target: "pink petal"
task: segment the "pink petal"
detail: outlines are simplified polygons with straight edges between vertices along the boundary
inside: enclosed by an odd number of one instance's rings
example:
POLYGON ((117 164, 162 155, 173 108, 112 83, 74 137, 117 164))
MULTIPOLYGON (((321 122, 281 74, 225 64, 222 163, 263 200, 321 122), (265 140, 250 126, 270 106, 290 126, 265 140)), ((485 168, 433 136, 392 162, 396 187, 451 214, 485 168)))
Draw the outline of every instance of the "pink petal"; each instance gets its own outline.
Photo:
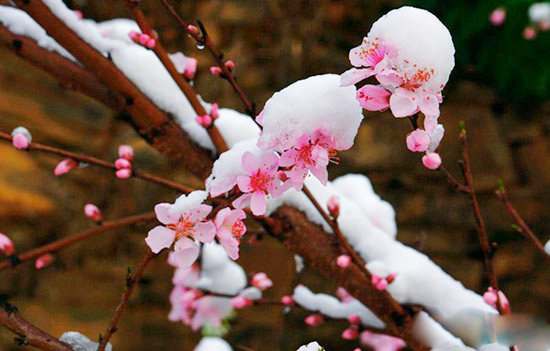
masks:
POLYGON ((241 163, 244 169, 248 174, 252 174, 256 173, 259 167, 260 160, 259 160, 257 156, 250 152, 245 152, 242 157, 241 159, 241 163))
POLYGON ((224 228, 218 231, 218 236, 220 243, 223 247, 228 255, 233 261, 239 258, 239 241, 226 229, 224 228))
POLYGON ((176 251, 171 252, 170 254, 169 260, 177 265, 178 268, 189 268, 196 260, 199 254, 199 247, 191 240, 186 238, 182 238, 176 243, 175 248, 176 251))
POLYGON ((153 253, 157 254, 165 248, 169 248, 174 241, 175 237, 175 232, 169 229, 162 226, 157 226, 149 231, 148 235, 145 240, 147 244, 153 253))
POLYGON ((279 163, 279 159, 277 155, 273 152, 271 152, 264 154, 260 159, 260 166, 259 164, 260 169, 264 170, 265 171, 272 171, 278 168, 279 163))
POLYGON ((222 226, 228 217, 231 213, 232 212, 230 208, 228 207, 227 207, 217 212, 214 222, 214 223, 217 229, 218 228, 222 227, 222 226))
POLYGON ((232 203, 235 208, 240 209, 244 208, 251 197, 251 194, 247 193, 242 195, 238 198, 233 201, 233 203, 232 203))
POLYGON ((379 86, 367 84, 358 90, 356 96, 357 99, 363 108, 370 111, 381 111, 387 109, 389 106, 389 99, 391 92, 379 86))
POLYGON ((239 176, 237 179, 237 183, 239 190, 245 193, 251 192, 253 189, 253 187, 251 185, 250 178, 246 176, 239 176))
POLYGON ((252 211, 253 214, 257 216, 263 216, 266 212, 266 200, 265 195, 261 192, 257 191, 251 194, 251 202, 250 207, 252 211))
POLYGON ((349 59, 351 64, 356 67, 361 67, 367 65, 362 57, 362 53, 363 47, 364 46, 360 45, 350 50, 349 55, 349 59))
POLYGON ((417 104, 409 97, 395 93, 391 95, 389 100, 392 113, 397 118, 410 116, 414 113, 417 108, 417 104))
POLYGON ((214 223, 210 221, 206 221, 208 222, 202 222, 195 224, 194 228, 194 232, 193 234, 195 238, 199 241, 204 243, 208 243, 212 242, 214 238, 216 233, 216 229, 214 223))
POLYGON ((298 151, 294 149, 293 149, 283 152, 278 162, 280 167, 291 167, 295 162, 298 151))
POLYGON ((420 129, 416 129, 416 130, 412 132, 407 136, 406 141, 407 147, 410 151, 417 152, 422 152, 426 151, 431 141, 430 135, 425 131, 420 129))
POLYGON ((348 86, 353 85, 361 81, 374 75, 374 70, 371 68, 358 69, 356 68, 350 68, 352 69, 345 71, 347 72, 342 73, 340 81, 340 86, 348 86))
POLYGON ((167 225, 168 224, 172 224, 176 223, 179 219, 179 214, 171 214, 170 212, 170 208, 172 205, 168 203, 160 203, 156 205, 155 206, 154 210, 158 220, 163 224, 167 225))
POLYGON ((385 69, 380 73, 376 74, 376 78, 380 84, 387 85, 395 87, 397 87, 403 84, 403 80, 397 75, 396 71, 392 70, 385 69))
POLYGON ((202 204, 195 208, 193 209, 188 212, 189 214, 189 219, 192 221, 198 221, 203 219, 208 216, 208 215, 212 210, 212 206, 203 204, 202 204))
POLYGON ((428 94, 419 99, 418 104, 419 107, 422 112, 426 115, 435 116, 439 116, 440 112, 439 111, 439 103, 437 99, 436 95, 434 95, 428 94))
POLYGON ((326 167, 314 167, 310 168, 310 170, 315 177, 324 185, 326 186, 327 185, 328 177, 328 172, 326 167))

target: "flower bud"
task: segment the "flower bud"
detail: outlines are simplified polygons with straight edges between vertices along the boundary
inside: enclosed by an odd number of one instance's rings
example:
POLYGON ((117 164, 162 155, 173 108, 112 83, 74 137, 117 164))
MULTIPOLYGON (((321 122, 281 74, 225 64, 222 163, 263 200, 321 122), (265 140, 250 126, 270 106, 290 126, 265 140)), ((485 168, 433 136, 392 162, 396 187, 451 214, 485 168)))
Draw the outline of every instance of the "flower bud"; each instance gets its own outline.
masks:
POLYGON ((130 30, 132 31, 128 32, 128 35, 131 40, 137 43, 138 43, 140 35, 140 33, 134 30, 130 30))
POLYGON ((13 138, 12 140, 13 146, 17 149, 22 150, 27 149, 32 140, 32 136, 28 130, 27 128, 21 126, 14 128, 11 134, 13 138))
POLYGON ((120 145, 118 149, 118 151, 119 157, 127 160, 131 162, 133 159, 134 155, 134 151, 132 146, 128 145, 120 145))
POLYGON ((352 314, 351 313, 348 317, 348 321, 353 325, 357 325, 361 324, 361 318, 360 320, 359 316, 352 314))
POLYGON ((14 254, 15 252, 15 248, 13 243, 11 239, 5 235, 1 233, 0 234, 0 251, 2 251, 5 255, 10 256, 14 254))
POLYGON ((282 304, 284 304, 286 306, 293 306, 295 305, 295 301, 293 297, 291 296, 283 296, 281 299, 282 304))
POLYGON ((210 114, 211 118, 214 120, 218 118, 219 116, 219 111, 218 113, 219 105, 217 103, 213 103, 211 107, 210 114))
POLYGON ((329 198, 329 199, 327 203, 327 207, 329 212, 333 219, 337 219, 339 215, 340 209, 340 204, 339 197, 335 195, 334 195, 329 198))
POLYGON ((502 7, 499 7, 492 11, 489 18, 491 23, 495 26, 499 26, 502 25, 506 18, 506 9, 502 7))
POLYGON ((534 40, 537 35, 537 34, 536 30, 532 27, 529 26, 525 28, 522 33, 524 39, 527 40, 534 40))
POLYGON ((234 70, 235 65, 233 61, 231 60, 229 60, 224 63, 224 64, 228 71, 231 72, 234 70))
POLYGON ((352 340, 357 339, 359 335, 357 329, 353 328, 348 328, 342 332, 341 337, 346 340, 352 340))
POLYGON ((147 43, 151 38, 148 34, 140 34, 138 41, 140 44, 145 46, 147 43))
POLYGON ((187 26, 187 30, 192 34, 195 35, 199 35, 200 33, 199 29, 194 25, 190 24, 187 26))
POLYGON ((232 297, 231 303, 232 307, 236 309, 244 309, 244 308, 252 306, 254 304, 252 300, 243 296, 237 296, 233 298, 232 297))
POLYGON ((212 66, 211 68, 210 66, 210 71, 214 76, 219 77, 221 76, 222 70, 220 67, 216 66, 212 66))
POLYGON ((324 318, 322 315, 318 314, 314 314, 310 315, 305 318, 305 323, 310 326, 317 326, 322 324, 323 322, 324 324, 324 318))
POLYGON ((131 177, 132 173, 131 169, 125 168, 124 169, 120 169, 115 172, 117 178, 122 179, 127 179, 131 177))
POLYGON ((102 216, 101 212, 97 206, 93 204, 89 203, 84 206, 84 212, 86 217, 97 222, 101 221, 102 220, 102 216))
POLYGON ((184 77, 190 80, 193 79, 196 73, 197 67, 197 59, 188 57, 185 62, 185 66, 184 73, 183 72, 184 77))
POLYGON ((337 265, 342 268, 344 268, 348 267, 351 262, 351 257, 347 255, 339 255, 337 259, 337 265))
POLYGON ((427 150, 429 145, 431 141, 430 135, 425 131, 420 129, 417 129, 410 133, 409 133, 406 139, 407 148, 413 152, 423 152, 427 150))
POLYGON ((156 40, 152 38, 148 40, 144 45, 149 49, 153 49, 156 45, 156 40))
POLYGON ((60 176, 68 173, 73 169, 77 167, 78 167, 78 162, 72 159, 68 158, 60 161, 57 165, 54 171, 55 176, 60 176))
POLYGON ((131 169, 131 163, 128 159, 124 158, 120 158, 115 161, 115 166, 117 170, 126 169, 131 169))
POLYGON ((272 280, 268 277, 266 273, 262 272, 259 272, 252 277, 251 282, 252 286, 253 286, 263 291, 273 286, 273 284, 272 280))
POLYGON ((38 271, 39 270, 48 266, 55 260, 55 258, 52 254, 48 253, 46 253, 38 258, 35 262, 35 267, 38 271))
POLYGON ((442 162, 440 155, 434 152, 430 153, 428 153, 422 157, 422 162, 423 164, 426 168, 434 170, 439 168, 442 162))

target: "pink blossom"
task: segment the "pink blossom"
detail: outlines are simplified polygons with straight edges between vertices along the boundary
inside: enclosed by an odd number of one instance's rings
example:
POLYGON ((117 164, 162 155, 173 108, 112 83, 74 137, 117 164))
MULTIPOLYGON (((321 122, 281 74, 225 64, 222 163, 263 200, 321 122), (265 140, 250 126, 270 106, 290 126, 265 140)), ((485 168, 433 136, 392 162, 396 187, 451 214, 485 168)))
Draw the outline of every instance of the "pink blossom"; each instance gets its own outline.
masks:
POLYGON ((281 299, 282 304, 286 306, 293 306, 295 305, 295 301, 293 297, 286 295, 288 296, 283 296, 281 299))
POLYGON ((174 205, 166 203, 160 203, 155 206, 155 211, 157 218, 164 226, 157 226, 149 231, 147 238, 145 240, 147 244, 154 253, 159 253, 162 249, 171 247, 175 242, 175 251, 171 253, 169 259, 173 260, 180 268, 187 268, 195 261, 199 253, 199 249, 194 240, 205 243, 213 242, 216 232, 216 228, 213 222, 206 220, 207 215, 211 212, 212 206, 196 203, 195 198, 203 195, 193 191, 189 196, 182 195, 174 205), (178 201, 185 203, 189 203, 188 206, 179 206, 178 201))
POLYGON ((352 314, 351 313, 348 317, 348 321, 353 325, 360 325, 361 323, 361 318, 360 320, 359 316, 352 314))
POLYGON ((12 139, 12 143, 15 148, 19 150, 23 150, 27 149, 30 144, 29 140, 22 134, 16 134, 12 139))
POLYGON ((369 111, 384 111, 390 107, 390 100, 391 92, 379 86, 368 84, 357 90, 356 97, 360 104, 363 108, 369 111))
POLYGON ((353 68, 343 73, 341 77, 341 86, 346 86, 358 83, 360 81, 379 73, 387 67, 388 63, 387 56, 390 52, 389 48, 384 44, 379 42, 371 43, 364 39, 363 43, 359 46, 350 50, 349 59, 351 64, 356 67, 365 67, 367 68, 359 69, 353 68))
POLYGON ((213 103, 211 107, 210 114, 211 118, 214 120, 216 120, 219 116, 219 111, 218 113, 219 107, 218 103, 213 103))
POLYGON ((379 290, 384 290, 386 289, 388 285, 388 281, 385 279, 379 276, 380 275, 373 274, 371 277, 371 283, 379 290))
POLYGON ((231 299, 231 305, 236 309, 243 309, 247 307, 253 306, 254 302, 250 299, 246 297, 242 296, 237 296, 231 299))
POLYGON ((339 299, 344 303, 349 303, 354 301, 356 299, 348 293, 344 288, 340 287, 338 287, 336 291, 336 294, 339 299))
POLYGON ((252 286, 253 286, 263 291, 273 286, 273 284, 272 280, 268 277, 266 273, 262 272, 258 272, 260 273, 257 273, 252 277, 251 282, 252 286))
POLYGON ((366 330, 360 333, 360 341, 361 343, 370 347, 375 351, 397 351, 403 349, 406 345, 404 341, 398 338, 392 336, 376 333, 366 330))
POLYGON ((346 340, 353 340, 358 338, 359 334, 356 328, 351 327, 346 329, 342 332, 341 337, 346 340))
POLYGON ((486 303, 491 306, 497 309, 497 302, 500 302, 500 309, 504 312, 502 313, 506 314, 510 312, 510 306, 509 302, 507 298, 501 290, 498 290, 498 299, 497 296, 497 291, 491 287, 489 287, 487 291, 483 294, 483 298, 486 303))
POLYGON ((439 104, 437 95, 420 91, 420 89, 412 90, 400 87, 395 89, 395 91, 391 96, 389 100, 392 113, 396 118, 411 116, 419 111, 420 111, 426 115, 433 116, 439 116, 439 104))
POLYGON ((322 315, 318 314, 314 314, 307 316, 305 319, 305 323, 310 326, 316 326, 320 325, 324 323, 324 318, 322 315))
POLYGON ((409 133, 406 139, 407 148, 411 151, 416 152, 423 152, 427 150, 429 145, 431 141, 430 135, 425 131, 420 129, 417 129, 410 133, 409 133))
POLYGON ((327 203, 327 208, 329 212, 333 219, 337 219, 339 217, 340 209, 340 201, 338 196, 334 195, 329 198, 329 199, 327 203))
POLYGON ((180 321, 188 325, 192 323, 192 317, 195 311, 193 310, 195 309, 194 304, 196 300, 200 298, 203 294, 199 291, 185 287, 175 286, 170 295, 170 300, 172 307, 168 319, 173 322, 180 321))
POLYGON ((210 69, 211 74, 215 76, 216 77, 220 77, 222 73, 222 69, 220 67, 216 66, 211 66, 210 69))
POLYGON ((489 18, 491 23, 495 26, 499 26, 503 24, 506 18, 506 9, 502 7, 499 7, 492 11, 489 18))
POLYGON ((228 71, 231 72, 234 70, 235 66, 234 62, 231 60, 229 60, 224 63, 224 64, 228 71))
POLYGON ((86 217, 95 221, 98 222, 102 220, 102 216, 101 212, 97 206, 93 204, 89 203, 84 206, 84 212, 86 217))
POLYGON ((39 257, 35 262, 35 267, 38 271, 39 270, 48 266, 53 262, 55 258, 52 254, 48 253, 46 253, 39 257))
POLYGON ((169 258, 167 261, 171 266, 176 267, 176 269, 172 279, 172 283, 176 286, 185 287, 189 287, 195 285, 199 278, 199 268, 196 264, 192 264, 189 268, 178 268, 177 262, 173 262, 173 256, 169 256, 169 258))
POLYGON ((244 211, 239 209, 235 210, 231 210, 230 208, 222 208, 216 215, 214 222, 216 229, 216 236, 230 258, 234 260, 238 259, 239 255, 239 244, 242 237, 246 232, 247 228, 243 221, 247 217, 244 211))
POLYGON ((523 30, 522 35, 525 40, 532 40, 536 38, 537 34, 537 33, 534 27, 528 26, 523 30))
POLYGON ((9 256, 14 254, 15 252, 15 248, 13 243, 9 237, 8 237, 4 234, 0 233, 0 251, 2 251, 5 255, 9 256))
POLYGON ((125 159, 131 162, 133 159, 134 155, 134 151, 132 146, 128 145, 120 145, 118 149, 118 153, 120 158, 125 159))
POLYGON ((337 265, 342 268, 344 268, 348 267, 351 262, 351 257, 347 255, 339 255, 337 259, 337 265))
POLYGON ((279 160, 279 166, 285 168, 290 168, 287 174, 296 190, 301 190, 304 181, 309 171, 325 186, 328 179, 327 167, 331 159, 331 155, 335 155, 336 144, 327 134, 322 128, 318 128, 311 136, 305 133, 301 134, 293 148, 283 152, 279 160))
POLYGON ((79 165, 75 160, 68 158, 60 161, 57 165, 54 171, 55 176, 60 176, 68 173, 79 165))
POLYGON ((261 216, 265 214, 266 210, 266 197, 270 195, 275 196, 279 194, 280 182, 276 176, 279 161, 276 154, 269 152, 260 157, 255 156, 252 152, 247 152, 242 155, 241 161, 243 168, 249 174, 246 176, 238 176, 237 181, 238 189, 244 193, 232 203, 237 209, 241 209, 249 202, 253 214, 257 216, 261 216))
POLYGON ((195 119, 196 122, 200 125, 205 128, 209 128, 212 124, 212 117, 209 115, 205 115, 201 116, 197 116, 195 119))
POLYGON ((442 162, 441 158, 439 154, 434 152, 430 152, 432 153, 428 153, 422 157, 422 162, 423 164, 426 168, 434 170, 439 168, 442 162))

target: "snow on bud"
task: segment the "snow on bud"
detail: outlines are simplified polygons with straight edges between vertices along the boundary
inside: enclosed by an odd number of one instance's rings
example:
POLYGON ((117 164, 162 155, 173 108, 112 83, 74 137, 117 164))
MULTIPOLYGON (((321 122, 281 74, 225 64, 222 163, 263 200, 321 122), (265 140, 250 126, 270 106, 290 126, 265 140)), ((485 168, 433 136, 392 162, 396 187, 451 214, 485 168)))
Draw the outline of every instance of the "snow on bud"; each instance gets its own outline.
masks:
POLYGON ((183 73, 184 77, 190 80, 194 78, 195 74, 196 74, 198 61, 194 58, 188 57, 185 63, 185 68, 183 73))
POLYGON ((442 162, 441 158, 439 154, 434 152, 430 152, 432 153, 428 153, 422 157, 422 162, 425 167, 429 169, 434 170, 439 168, 442 162))
POLYGON ((197 116, 195 119, 196 122, 200 125, 205 128, 209 128, 212 124, 212 117, 209 115, 205 115, 201 116, 197 116))
POLYGON ((344 268, 348 267, 351 262, 351 257, 347 255, 339 255, 337 259, 337 265, 342 268, 344 268))
POLYGON ((15 148, 19 150, 23 150, 27 149, 30 144, 32 140, 32 136, 28 130, 24 127, 19 126, 21 127, 17 127, 13 130, 11 134, 13 138, 12 143, 15 148))
POLYGON ((4 234, 0 233, 0 251, 2 251, 5 255, 10 256, 14 254, 15 252, 15 248, 13 243, 11 239, 4 234))
POLYGON ((226 68, 229 72, 232 72, 234 70, 235 66, 234 62, 231 60, 229 60, 224 63, 224 64, 226 68))
POLYGON ((64 159, 59 162, 54 170, 54 173, 56 176, 60 176, 68 173, 73 169, 77 167, 78 167, 78 162, 72 159, 68 158, 64 159))
POLYGON ((216 77, 220 77, 222 73, 222 69, 220 67, 216 66, 211 66, 210 69, 211 74, 215 76, 216 77))
POLYGON ((120 158, 125 159, 131 162, 133 159, 134 155, 134 151, 132 146, 128 145, 120 145, 118 149, 118 153, 120 158))
POLYGON ((528 26, 523 30, 522 35, 525 40, 532 40, 536 38, 537 34, 537 33, 534 27, 528 26))
POLYGON ((430 135, 425 131, 420 129, 417 129, 410 133, 409 133, 406 139, 407 148, 411 151, 416 152, 423 152, 427 150, 429 145, 431 141, 430 135))
POLYGON ((360 320, 359 316, 352 314, 351 313, 348 317, 348 321, 353 325, 360 325, 361 323, 361 318, 360 320))
POLYGON ((42 269, 48 266, 53 262, 55 258, 52 254, 48 253, 46 253, 38 258, 35 262, 35 268, 38 270, 42 269))
POLYGON ((324 318, 322 315, 318 314, 314 314, 307 316, 305 319, 305 323, 310 326, 316 326, 320 325, 324 323, 324 318))
POLYGON ((502 291, 498 290, 498 298, 497 295, 497 291, 490 286, 487 291, 483 294, 483 298, 486 303, 491 306, 498 310, 497 303, 500 303, 500 310, 502 310, 504 314, 510 313, 510 306, 509 302, 507 298, 502 291))
POLYGON ((101 212, 97 206, 93 204, 89 203, 84 206, 84 212, 86 217, 94 221, 99 222, 102 220, 102 216, 101 212))
POLYGON ((341 336, 341 337, 346 340, 353 340, 358 338, 359 334, 356 328, 351 328, 353 327, 345 329, 342 333, 341 336))
POLYGON ((286 306, 293 306, 295 305, 295 301, 293 297, 291 296, 286 295, 281 298, 281 303, 286 306))
POLYGON ((489 18, 491 23, 495 26, 499 26, 503 24, 506 18, 506 9, 502 7, 499 7, 492 11, 489 18))
POLYGON ((231 304, 233 308, 238 309, 243 309, 251 306, 255 303, 252 300, 246 297, 242 296, 237 296, 231 299, 231 304))
POLYGON ((273 286, 273 284, 272 280, 268 277, 266 273, 262 272, 258 272, 260 273, 257 273, 252 277, 251 282, 252 286, 253 286, 263 291, 273 286))
POLYGON ((340 201, 338 196, 334 195, 332 195, 329 199, 327 203, 327 207, 330 215, 331 215, 333 219, 337 219, 339 217, 340 209, 340 201))

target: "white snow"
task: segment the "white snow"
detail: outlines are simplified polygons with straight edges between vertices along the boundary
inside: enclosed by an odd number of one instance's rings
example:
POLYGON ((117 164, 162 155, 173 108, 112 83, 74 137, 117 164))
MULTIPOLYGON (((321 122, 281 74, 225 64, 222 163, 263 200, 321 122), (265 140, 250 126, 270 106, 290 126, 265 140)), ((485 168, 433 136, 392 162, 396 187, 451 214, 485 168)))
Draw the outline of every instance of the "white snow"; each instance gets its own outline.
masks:
POLYGON ((225 108, 220 108, 218 111, 219 115, 218 119, 216 119, 214 123, 220 132, 229 148, 231 148, 240 141, 259 137, 260 133, 260 129, 252 119, 250 116, 243 114, 231 109, 225 108))
POLYGON ((198 207, 206 199, 208 194, 204 191, 200 190, 195 190, 187 195, 183 194, 178 197, 172 206, 170 206, 169 211, 172 214, 187 212, 198 207))
POLYGON ((355 86, 340 87, 340 75, 327 74, 310 77, 296 82, 276 93, 267 101, 261 114, 261 123, 263 127, 263 131, 257 145, 263 149, 272 148, 283 151, 294 146, 299 136, 304 133, 311 135, 316 130, 321 127, 337 142, 339 150, 349 149, 352 145, 362 119, 362 109, 355 97, 355 86))
POLYGON ((231 346, 223 339, 219 337, 203 337, 199 343, 195 348, 194 351, 232 351, 231 346))
POLYGON ((12 33, 33 39, 39 46, 50 51, 56 52, 62 56, 72 61, 76 61, 76 59, 65 49, 61 46, 52 38, 47 35, 46 31, 25 12, 16 8, 7 6, 0 6, 0 23, 6 27, 12 33))
POLYGON ((92 20, 84 20, 89 21, 94 24, 100 35, 105 38, 113 39, 121 41, 133 45, 134 43, 128 35, 130 31, 142 32, 136 22, 130 19, 122 18, 119 18, 96 23, 92 20))
POLYGON ((302 257, 298 255, 294 255, 295 265, 296 273, 300 273, 304 268, 305 267, 303 258, 302 257))
POLYGON ((388 12, 374 23, 367 37, 368 41, 372 42, 378 39, 388 44, 397 50, 397 56, 390 59, 390 63, 397 71, 410 77, 417 73, 418 69, 434 70, 429 81, 422 87, 435 92, 440 91, 447 82, 454 65, 454 55, 455 51, 451 35, 448 30, 437 17, 426 10, 405 6, 388 12))
POLYGON ((545 249, 546 254, 550 256, 550 240, 548 240, 545 245, 544 247, 544 251, 545 249))
POLYGON ((539 3, 535 3, 530 6, 528 10, 529 19, 534 22, 539 22, 550 21, 550 2, 541 2, 539 3))
POLYGON ((479 348, 479 351, 509 351, 510 349, 511 348, 500 345, 496 343, 491 343, 493 344, 488 344, 483 346, 479 348))
POLYGON ((14 136, 18 134, 23 134, 28 141, 31 142, 32 142, 32 136, 29 130, 26 128, 22 126, 17 126, 19 127, 14 128, 12 132, 11 131, 11 136, 14 136))
MULTIPOLYGON (((201 260, 201 271, 199 279, 194 287, 198 289, 202 289, 217 293, 236 295, 247 286, 247 280, 245 272, 241 266, 229 258, 222 246, 215 243, 211 243, 202 245, 201 260)), ((225 299, 229 305, 231 300, 225 299)))
MULTIPOLYGON (((74 351, 97 351, 99 344, 95 342, 92 342, 89 338, 79 332, 73 331, 63 333, 59 340, 68 344, 72 347, 74 351)), ((107 351, 112 351, 112 346, 109 342, 104 349, 107 351)))
POLYGON ((297 351, 324 351, 325 349, 315 341, 311 342, 306 345, 301 346, 297 351))

